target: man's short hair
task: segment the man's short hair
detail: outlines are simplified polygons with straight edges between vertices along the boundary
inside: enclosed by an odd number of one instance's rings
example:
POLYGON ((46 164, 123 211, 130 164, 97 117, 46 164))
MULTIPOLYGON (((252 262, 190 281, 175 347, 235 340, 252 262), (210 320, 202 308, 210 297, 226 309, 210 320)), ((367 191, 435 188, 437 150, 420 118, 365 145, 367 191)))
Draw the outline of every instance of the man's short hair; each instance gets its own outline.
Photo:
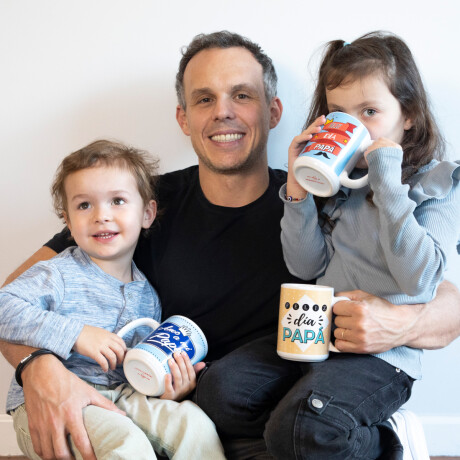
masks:
POLYGON ((263 51, 259 45, 236 33, 229 32, 225 30, 208 34, 200 34, 194 37, 190 44, 182 49, 182 56, 176 78, 176 90, 178 101, 181 107, 185 109, 186 105, 185 99, 183 82, 185 69, 192 58, 201 51, 207 49, 218 48, 222 49, 234 47, 241 47, 247 49, 262 66, 265 95, 268 103, 277 95, 277 77, 275 69, 271 59, 263 51))

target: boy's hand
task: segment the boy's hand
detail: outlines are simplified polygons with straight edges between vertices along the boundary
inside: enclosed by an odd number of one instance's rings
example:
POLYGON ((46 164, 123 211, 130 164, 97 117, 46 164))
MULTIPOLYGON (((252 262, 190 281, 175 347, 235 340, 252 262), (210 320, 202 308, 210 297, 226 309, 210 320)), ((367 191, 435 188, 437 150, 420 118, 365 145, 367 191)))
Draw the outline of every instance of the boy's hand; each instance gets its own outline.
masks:
POLYGON ((165 378, 165 391, 159 399, 167 399, 179 401, 185 398, 196 386, 196 374, 205 367, 205 363, 201 362, 196 364, 193 366, 186 352, 176 352, 174 355, 174 359, 170 359, 168 363, 172 374, 167 374, 165 378))
POLYGON ((123 362, 126 351, 126 345, 123 339, 113 333, 102 328, 85 325, 74 345, 73 350, 80 354, 94 359, 101 367, 104 372, 107 372, 109 368, 113 370, 117 365, 123 362))
POLYGON ((308 128, 299 135, 294 138, 290 145, 288 152, 288 172, 287 187, 286 191, 287 195, 296 198, 304 198, 307 193, 298 183, 295 178, 293 168, 294 162, 297 158, 308 142, 312 139, 313 135, 320 132, 326 120, 326 116, 322 115, 315 120, 308 128))

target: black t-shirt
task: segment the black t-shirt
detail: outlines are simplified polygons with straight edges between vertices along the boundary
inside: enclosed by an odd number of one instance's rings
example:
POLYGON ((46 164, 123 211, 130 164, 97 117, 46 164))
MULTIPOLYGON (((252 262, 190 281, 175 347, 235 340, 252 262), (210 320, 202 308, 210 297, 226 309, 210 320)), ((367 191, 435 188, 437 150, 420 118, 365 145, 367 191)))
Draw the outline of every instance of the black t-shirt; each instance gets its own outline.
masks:
MULTIPOLYGON (((213 205, 205 197, 200 187, 197 165, 189 168, 163 175, 159 178, 158 197, 161 214, 148 235, 140 237, 134 257, 135 263, 157 290, 162 304, 164 318, 177 314, 189 317, 201 327, 208 340, 209 350, 207 360, 216 359, 250 340, 260 337, 276 330, 279 302, 280 284, 287 282, 299 282, 288 271, 284 263, 280 238, 280 221, 283 214, 283 204, 278 196, 279 188, 286 180, 286 172, 279 170, 269 170, 270 179, 268 190, 252 204, 238 208, 230 208, 213 205)), ((45 245, 60 253, 69 243, 68 234, 64 229, 45 245)))

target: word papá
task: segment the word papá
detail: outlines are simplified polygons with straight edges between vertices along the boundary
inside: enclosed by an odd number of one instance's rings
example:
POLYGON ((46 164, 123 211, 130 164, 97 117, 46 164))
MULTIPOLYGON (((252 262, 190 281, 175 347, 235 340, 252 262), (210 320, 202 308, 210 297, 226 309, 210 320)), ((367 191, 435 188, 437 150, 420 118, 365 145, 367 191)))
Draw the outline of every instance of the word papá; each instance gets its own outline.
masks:
POLYGON ((339 154, 343 147, 347 145, 350 140, 354 130, 358 127, 353 124, 334 121, 333 119, 327 119, 321 132, 314 135, 313 136, 309 144, 302 153, 316 151, 318 152, 313 154, 328 159, 332 159, 327 154, 336 156, 339 154))

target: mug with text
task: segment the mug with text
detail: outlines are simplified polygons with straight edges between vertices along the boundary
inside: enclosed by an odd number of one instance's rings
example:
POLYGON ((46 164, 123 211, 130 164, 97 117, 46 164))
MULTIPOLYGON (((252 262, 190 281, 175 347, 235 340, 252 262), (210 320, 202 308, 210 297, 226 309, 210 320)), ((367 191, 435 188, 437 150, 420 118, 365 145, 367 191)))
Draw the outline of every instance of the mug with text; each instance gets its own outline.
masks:
POLYGON ((321 197, 334 196, 342 185, 351 188, 360 188, 368 184, 368 174, 358 179, 350 179, 349 175, 371 142, 370 134, 366 128, 359 120, 343 112, 333 112, 326 116, 326 122, 319 133, 314 134, 294 163, 294 174, 297 181, 308 192, 321 197))
POLYGON ((350 299, 343 297, 334 297, 334 288, 327 286, 303 284, 286 283, 281 285, 277 347, 277 354, 284 359, 296 361, 322 361, 327 359, 329 355, 332 317, 332 307, 337 301, 350 299))
POLYGON ((150 318, 139 318, 125 325, 116 335, 122 337, 135 328, 140 326, 147 325, 154 331, 126 353, 123 366, 126 377, 133 388, 143 394, 150 396, 159 396, 165 392, 164 382, 166 374, 170 373, 168 361, 173 358, 173 353, 185 351, 193 364, 202 361, 206 355, 208 350, 207 341, 202 331, 192 320, 180 315, 175 315, 160 323, 150 318))

